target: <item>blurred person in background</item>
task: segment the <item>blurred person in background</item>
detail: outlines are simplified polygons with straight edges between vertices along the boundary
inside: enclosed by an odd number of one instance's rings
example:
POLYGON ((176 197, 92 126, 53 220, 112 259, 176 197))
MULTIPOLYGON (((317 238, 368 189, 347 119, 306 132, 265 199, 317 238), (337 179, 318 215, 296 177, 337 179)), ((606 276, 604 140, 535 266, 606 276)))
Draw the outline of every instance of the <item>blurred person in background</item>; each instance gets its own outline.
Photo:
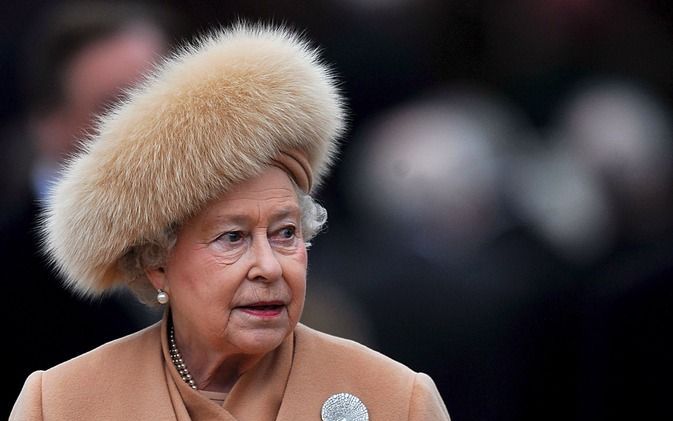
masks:
POLYGON ((355 135, 357 141, 344 161, 348 205, 352 209, 351 228, 347 235, 335 236, 335 229, 322 253, 339 262, 324 270, 319 261, 312 266, 314 276, 338 282, 362 302, 367 315, 371 318, 375 342, 378 348, 431 373, 438 385, 458 406, 468 407, 474 419, 505 419, 502 414, 521 414, 534 398, 546 399, 545 403, 558 402, 557 391, 574 382, 573 361, 559 357, 573 344, 572 331, 560 322, 572 299, 568 268, 532 231, 507 208, 504 193, 513 156, 527 147, 524 139, 531 136, 527 120, 516 108, 492 92, 472 86, 440 87, 380 114, 355 135), (556 381, 544 396, 536 395, 537 384, 553 377, 556 381), (359 247, 351 250, 347 244, 355 239, 359 247), (486 405, 482 403, 486 396, 498 396, 486 405), (563 346, 553 346, 554 341, 565 341, 563 346))
POLYGON ((513 106, 481 91, 464 87, 448 91, 441 89, 382 114, 361 130, 345 164, 353 223, 362 248, 351 253, 333 237, 331 254, 340 258, 345 272, 335 279, 346 279, 371 318, 378 346, 400 359, 433 373, 440 390, 454 390, 450 395, 481 419, 528 418, 554 407, 553 420, 575 414, 582 419, 616 419, 659 416, 667 410, 667 383, 673 374, 670 354, 673 292, 672 180, 673 150, 670 114, 657 98, 633 83, 600 80, 584 83, 552 119, 555 124, 536 132, 513 106), (346 273, 352 266, 365 268, 349 278, 346 273), (487 405, 478 405, 485 396, 498 396, 487 405), (415 346, 418 340, 430 346, 422 349, 415 346), (385 287, 385 297, 376 292, 385 287))
POLYGON ((49 9, 37 20, 33 31, 26 41, 23 74, 29 111, 25 119, 24 133, 9 150, 23 152, 15 155, 6 155, 2 170, 17 172, 5 179, 17 181, 14 185, 4 185, 0 234, 0 260, 9 280, 2 308, 6 334, 14 340, 6 350, 8 359, 12 362, 5 371, 9 393, 3 394, 0 417, 8 414, 15 394, 19 391, 27 374, 37 369, 43 369, 94 347, 113 337, 129 332, 147 324, 156 317, 125 296, 116 295, 100 300, 81 300, 62 288, 60 279, 39 250, 39 235, 36 224, 42 203, 52 183, 58 179, 61 166, 77 149, 79 141, 91 129, 94 118, 123 97, 124 93, 168 50, 169 18, 150 9, 131 4, 83 2, 62 4, 49 9))
POLYGON ((612 223, 609 246, 595 260, 594 269, 584 283, 581 364, 582 413, 594 419, 662 419, 670 412, 671 380, 673 376, 673 328, 673 202, 673 127, 670 110, 658 94, 637 81, 611 78, 594 78, 579 87, 562 109, 558 119, 560 143, 593 178, 601 188, 610 213, 605 219, 612 223))
POLYGON ((670 380, 673 376, 673 360, 669 351, 673 346, 673 282, 673 129, 669 110, 659 96, 637 81, 626 78, 593 77, 578 84, 553 118, 547 144, 519 156, 511 174, 509 198, 518 213, 557 256, 575 268, 576 305, 567 311, 563 321, 575 330, 575 345, 566 355, 574 355, 576 377, 572 384, 579 419, 660 419, 670 411, 670 380))

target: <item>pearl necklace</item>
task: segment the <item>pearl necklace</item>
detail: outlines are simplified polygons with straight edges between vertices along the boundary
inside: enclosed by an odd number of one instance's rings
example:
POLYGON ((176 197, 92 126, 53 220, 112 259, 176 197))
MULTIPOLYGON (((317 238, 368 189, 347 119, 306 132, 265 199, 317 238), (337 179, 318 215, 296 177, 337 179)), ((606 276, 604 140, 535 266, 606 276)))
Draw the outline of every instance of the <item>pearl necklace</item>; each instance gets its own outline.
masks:
POLYGON ((187 368, 177 347, 175 339, 174 328, 172 323, 169 330, 169 352, 171 356, 173 364, 181 376, 183 381, 189 385, 192 389, 197 390, 197 387, 195 381, 189 372, 187 368))

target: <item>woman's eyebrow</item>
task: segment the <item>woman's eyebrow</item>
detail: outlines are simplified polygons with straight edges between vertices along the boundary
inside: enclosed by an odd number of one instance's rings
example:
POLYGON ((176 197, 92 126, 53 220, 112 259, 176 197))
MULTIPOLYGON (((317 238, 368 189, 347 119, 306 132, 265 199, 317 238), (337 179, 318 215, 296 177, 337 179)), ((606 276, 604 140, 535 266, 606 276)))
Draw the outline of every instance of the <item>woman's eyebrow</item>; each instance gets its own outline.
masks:
MULTIPOLYGON (((225 225, 245 225, 255 218, 249 213, 241 213, 234 212, 230 213, 225 213, 214 215, 207 224, 210 228, 225 225)), ((300 213, 300 207, 292 205, 290 206, 284 206, 272 211, 269 216, 269 220, 274 221, 281 220, 290 217, 297 218, 300 213)))
POLYGON ((237 214, 239 213, 233 213, 229 214, 220 214, 213 216, 208 225, 214 226, 227 225, 229 224, 234 225, 244 225, 252 219, 250 215, 245 213, 237 214))
POLYGON ((276 220, 283 219, 289 217, 296 217, 300 214, 300 210, 298 206, 286 206, 288 207, 283 207, 273 211, 271 214, 271 219, 276 220))

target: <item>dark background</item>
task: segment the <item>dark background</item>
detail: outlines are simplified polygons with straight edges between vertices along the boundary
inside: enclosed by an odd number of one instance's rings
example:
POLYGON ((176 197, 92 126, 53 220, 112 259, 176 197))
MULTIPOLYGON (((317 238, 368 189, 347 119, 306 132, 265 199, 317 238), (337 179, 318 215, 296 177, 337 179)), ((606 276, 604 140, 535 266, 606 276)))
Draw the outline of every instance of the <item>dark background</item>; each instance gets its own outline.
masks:
MULTIPOLYGON (((671 348, 673 237, 671 227, 673 56, 673 7, 668 1, 582 0, 442 1, 438 0, 242 1, 154 1, 173 12, 181 23, 174 43, 236 19, 281 23, 305 32, 338 74, 351 113, 340 159, 318 196, 330 214, 328 230, 316 239, 310 253, 309 296, 305 323, 361 341, 417 370, 432 375, 454 420, 613 419, 671 419, 673 364, 671 348), (392 165, 390 172, 372 170, 375 161, 392 165), (397 148, 386 143, 390 138, 405 144, 397 148), (592 134, 601 141, 583 143, 592 134)), ((19 45, 38 12, 52 1, 25 1, 2 7, 0 33, 0 122, 4 133, 20 122, 25 109, 19 86, 19 45)), ((1 140, 6 150, 19 147, 7 135, 1 140)), ((20 278, 7 273, 6 282, 20 282, 20 278)), ((12 338, 5 338, 4 347, 12 347, 12 338)))

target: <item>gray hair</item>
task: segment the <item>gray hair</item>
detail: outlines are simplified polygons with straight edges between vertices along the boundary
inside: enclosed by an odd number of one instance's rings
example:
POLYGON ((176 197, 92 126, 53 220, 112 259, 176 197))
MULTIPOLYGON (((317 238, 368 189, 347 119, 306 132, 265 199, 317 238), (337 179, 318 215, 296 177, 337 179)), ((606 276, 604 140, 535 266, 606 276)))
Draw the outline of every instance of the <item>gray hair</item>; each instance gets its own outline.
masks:
MULTIPOLYGON (((146 268, 154 268, 164 265, 171 249, 176 245, 179 228, 178 224, 168 227, 154 238, 149 239, 140 245, 136 246, 121 259, 120 264, 122 273, 127 282, 128 287, 141 302, 149 306, 156 306, 156 290, 147 277, 145 272, 146 268)), ((309 195, 295 187, 301 212, 301 234, 307 248, 310 247, 310 240, 316 236, 324 227, 327 221, 327 211, 309 195)))

